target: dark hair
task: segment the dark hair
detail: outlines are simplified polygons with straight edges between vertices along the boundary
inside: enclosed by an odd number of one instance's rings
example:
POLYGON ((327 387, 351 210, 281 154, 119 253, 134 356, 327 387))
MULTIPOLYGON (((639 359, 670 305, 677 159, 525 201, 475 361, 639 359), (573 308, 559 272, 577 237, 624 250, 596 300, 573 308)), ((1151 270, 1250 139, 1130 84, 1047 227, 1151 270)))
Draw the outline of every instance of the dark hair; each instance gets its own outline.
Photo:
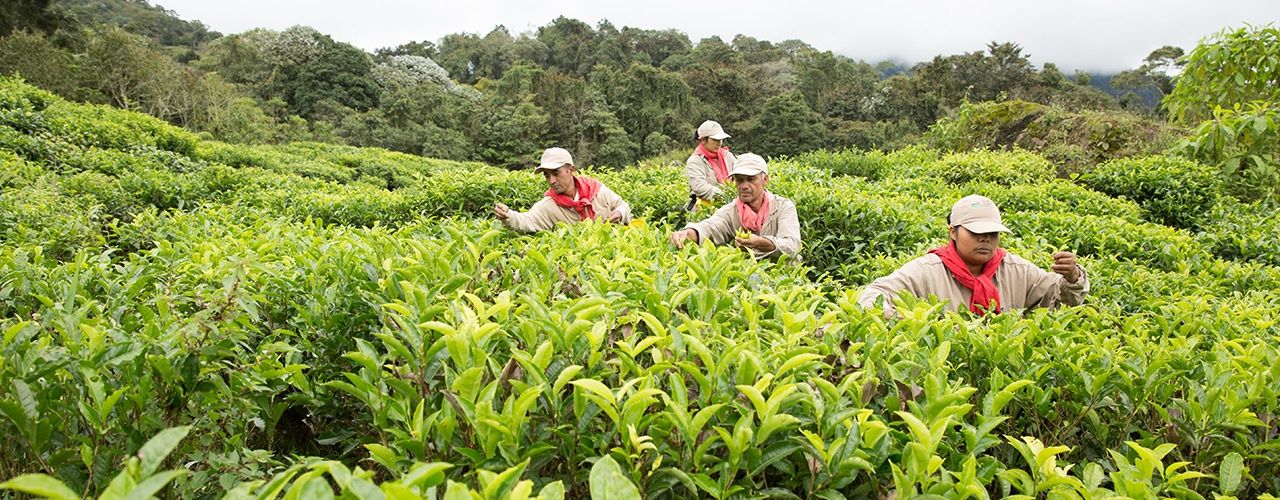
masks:
POLYGON ((699 135, 698 131, 695 127, 694 138, 695 142, 696 142, 700 143, 702 139, 699 135))

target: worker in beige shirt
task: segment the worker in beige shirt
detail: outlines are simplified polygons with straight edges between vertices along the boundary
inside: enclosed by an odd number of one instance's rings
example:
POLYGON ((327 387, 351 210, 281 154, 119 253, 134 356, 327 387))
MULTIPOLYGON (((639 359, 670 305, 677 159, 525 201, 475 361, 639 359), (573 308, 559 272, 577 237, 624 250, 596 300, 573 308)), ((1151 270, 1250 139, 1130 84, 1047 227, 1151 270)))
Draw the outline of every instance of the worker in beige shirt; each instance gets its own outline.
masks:
POLYGON ((558 223, 574 223, 590 219, 599 219, 611 223, 627 224, 631 218, 630 207, 621 197, 599 181, 589 177, 577 175, 571 154, 563 148, 554 147, 545 150, 536 169, 543 174, 549 187, 544 198, 535 203, 528 211, 523 213, 510 210, 505 204, 497 203, 494 208, 494 216, 506 226, 519 232, 533 232, 551 229, 558 223))
POLYGON ((733 242, 738 246, 747 250, 756 258, 775 258, 785 255, 794 262, 798 262, 801 245, 800 227, 795 205, 791 200, 768 192, 766 186, 769 180, 767 163, 760 156, 748 153, 739 157, 730 175, 736 184, 737 198, 719 209, 712 215, 703 221, 689 225, 669 236, 670 242, 680 249, 686 241, 698 242, 706 239, 718 245, 733 242), (746 237, 739 235, 739 230, 749 233, 746 237))
POLYGON ((946 301, 959 310, 967 309, 978 314, 1039 307, 1054 308, 1060 304, 1080 305, 1089 292, 1089 281, 1083 268, 1077 264, 1075 255, 1069 252, 1053 253, 1052 272, 1047 272, 1027 261, 1000 248, 999 234, 1010 230, 1003 225, 998 208, 991 200, 979 195, 969 195, 956 202, 948 218, 950 238, 948 244, 908 263, 890 275, 875 280, 864 289, 857 302, 863 307, 870 308, 882 303, 886 317, 894 314, 892 300, 902 289, 919 298, 933 296, 946 301))
POLYGON ((725 132, 720 124, 714 121, 706 120, 696 129, 695 138, 698 144, 686 163, 685 173, 690 191, 690 199, 685 209, 693 210, 700 199, 712 203, 722 199, 723 191, 722 186, 728 180, 729 172, 735 166, 736 158, 722 142, 731 136, 725 132))

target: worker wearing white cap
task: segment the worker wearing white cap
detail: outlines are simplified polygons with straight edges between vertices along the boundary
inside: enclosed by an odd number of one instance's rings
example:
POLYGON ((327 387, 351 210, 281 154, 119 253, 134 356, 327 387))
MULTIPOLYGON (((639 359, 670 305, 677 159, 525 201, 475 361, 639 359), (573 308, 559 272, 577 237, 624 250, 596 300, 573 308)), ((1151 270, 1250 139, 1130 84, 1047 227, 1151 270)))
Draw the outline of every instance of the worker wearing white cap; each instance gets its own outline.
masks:
POLYGON ((523 213, 510 210, 505 204, 497 203, 494 208, 494 216, 509 228, 522 232, 533 232, 551 229, 558 223, 573 223, 590 219, 597 219, 607 222, 626 224, 631 220, 630 207, 622 198, 596 179, 577 175, 571 154, 563 148, 554 147, 545 150, 536 169, 543 174, 549 187, 544 197, 523 213))
POLYGON ((730 175, 736 184, 737 198, 721 207, 707 219, 687 226, 669 236, 670 242, 679 248, 687 241, 699 242, 705 239, 718 245, 732 242, 748 251, 756 258, 777 258, 785 254, 793 262, 798 262, 801 245, 800 227, 795 204, 791 200, 768 192, 765 188, 769 180, 768 168, 764 159, 754 154, 748 153, 739 157, 730 175), (739 235, 739 231, 746 231, 746 236, 739 235))
POLYGON ((977 195, 969 195, 956 202, 948 216, 950 242, 908 263, 890 275, 875 280, 863 290, 857 302, 865 308, 871 308, 881 301, 886 317, 893 314, 892 298, 904 290, 917 297, 926 298, 932 295, 951 304, 955 308, 981 314, 1039 307, 1055 308, 1060 304, 1080 305, 1089 292, 1089 283, 1085 272, 1071 252, 1058 252, 1053 255, 1052 272, 1046 272, 1030 262, 1000 248, 1000 233, 1011 232, 1002 222, 998 207, 990 199, 977 195))
POLYGON ((736 157, 731 153, 723 141, 730 137, 718 122, 707 120, 698 127, 696 133, 697 146, 687 161, 685 173, 690 191, 690 201, 687 208, 692 209, 699 199, 709 202, 721 200, 722 190, 721 186, 727 181, 736 161, 736 157))

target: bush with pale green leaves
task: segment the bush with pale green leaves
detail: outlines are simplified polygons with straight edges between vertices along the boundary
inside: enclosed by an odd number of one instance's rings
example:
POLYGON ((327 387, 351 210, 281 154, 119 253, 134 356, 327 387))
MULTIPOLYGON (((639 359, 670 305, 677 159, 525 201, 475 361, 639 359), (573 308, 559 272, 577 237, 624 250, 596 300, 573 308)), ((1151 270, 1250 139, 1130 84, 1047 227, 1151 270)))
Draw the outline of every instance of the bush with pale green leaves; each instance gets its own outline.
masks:
MULTIPOLYGON (((523 210, 546 188, 538 174, 332 145, 234 146, 191 139, 189 147, 165 148, 181 130, 112 125, 116 117, 53 99, 42 108, 22 107, 43 94, 14 80, 0 80, 0 97, 29 124, 61 112, 61 126, 0 134, 0 158, 33 174, 0 183, 0 433, 10 439, 0 453, 0 490, 47 497, 639 498, 1070 497, 1268 498, 1279 490, 1280 268, 1266 249, 1236 245, 1246 227, 1216 222, 1200 235, 1144 219, 1141 204, 1045 176, 1047 161, 1031 152, 944 155, 920 146, 876 156, 878 176, 843 175, 793 159, 772 160, 770 189, 796 201, 801 213, 805 267, 751 259, 739 249, 702 244, 674 250, 665 237, 691 218, 680 165, 593 173, 626 197, 641 221, 627 227, 585 222, 529 236, 507 231, 489 215, 496 201, 523 210), (857 306, 859 287, 946 240, 946 209, 968 190, 991 193, 1014 231, 1002 244, 1043 267, 1056 249, 1075 250, 1094 290, 1084 306, 976 318, 921 298, 898 297, 899 318, 857 306)), ((1254 208, 1220 205, 1222 222, 1254 208)))

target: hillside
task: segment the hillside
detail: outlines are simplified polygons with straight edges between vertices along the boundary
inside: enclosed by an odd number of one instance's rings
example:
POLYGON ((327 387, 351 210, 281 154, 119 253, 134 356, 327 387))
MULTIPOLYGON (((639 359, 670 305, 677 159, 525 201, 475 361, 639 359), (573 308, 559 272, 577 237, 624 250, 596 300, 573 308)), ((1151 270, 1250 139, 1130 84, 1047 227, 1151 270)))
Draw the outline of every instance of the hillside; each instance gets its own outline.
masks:
POLYGON ((823 151, 772 161, 772 190, 797 202, 803 226, 805 267, 754 262, 733 248, 668 246, 665 234, 686 222, 683 169, 660 163, 592 173, 628 200, 644 223, 621 227, 590 223, 530 236, 506 232, 489 214, 495 201, 523 209, 541 196, 545 183, 528 172, 332 144, 234 145, 205 139, 146 115, 70 102, 12 79, 2 79, 0 97, 0 435, 15 437, 0 453, 0 487, 57 496, 163 492, 174 497, 330 496, 524 498, 825 497, 1064 495, 1073 497, 1238 495, 1249 499, 1280 491, 1276 412, 1280 402, 1280 216, 1229 199, 1213 171, 1171 156, 1111 160, 1079 183, 1054 179, 1052 163, 1030 151, 946 153, 915 145, 895 152, 823 151), (854 304, 858 288, 944 240, 946 210, 955 199, 973 191, 995 198, 1015 232, 1001 243, 1043 267, 1055 248, 1077 252, 1094 285, 1086 306, 985 318, 943 312, 940 305, 906 299, 896 320, 854 304))

